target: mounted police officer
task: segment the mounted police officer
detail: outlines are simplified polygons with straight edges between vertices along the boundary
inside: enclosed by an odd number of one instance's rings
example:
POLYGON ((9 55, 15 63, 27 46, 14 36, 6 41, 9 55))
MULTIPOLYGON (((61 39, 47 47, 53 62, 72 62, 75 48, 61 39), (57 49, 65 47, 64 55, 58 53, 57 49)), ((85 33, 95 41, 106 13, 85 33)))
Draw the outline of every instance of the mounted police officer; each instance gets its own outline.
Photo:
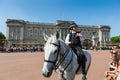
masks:
MULTIPOLYGON (((78 60, 79 68, 78 69, 79 69, 81 65, 82 67, 82 74, 85 75, 86 73, 85 68, 86 64, 85 66, 86 60, 86 58, 82 50, 82 45, 81 44, 80 37, 82 37, 82 35, 79 31, 78 33, 77 30, 78 26, 75 24, 73 25, 71 25, 70 28, 71 32, 68 34, 67 34, 65 42, 69 45, 76 54, 78 56, 78 60)), ((77 71, 78 71, 78 70, 77 70, 77 71)))

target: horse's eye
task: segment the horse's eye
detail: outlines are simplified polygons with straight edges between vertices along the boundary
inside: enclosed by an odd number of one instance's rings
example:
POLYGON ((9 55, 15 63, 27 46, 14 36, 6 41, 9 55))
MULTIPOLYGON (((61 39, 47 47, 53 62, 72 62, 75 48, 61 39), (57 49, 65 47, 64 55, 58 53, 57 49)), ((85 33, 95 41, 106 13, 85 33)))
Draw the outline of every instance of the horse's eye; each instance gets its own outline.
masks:
POLYGON ((54 53, 57 53, 57 50, 55 50, 54 53))

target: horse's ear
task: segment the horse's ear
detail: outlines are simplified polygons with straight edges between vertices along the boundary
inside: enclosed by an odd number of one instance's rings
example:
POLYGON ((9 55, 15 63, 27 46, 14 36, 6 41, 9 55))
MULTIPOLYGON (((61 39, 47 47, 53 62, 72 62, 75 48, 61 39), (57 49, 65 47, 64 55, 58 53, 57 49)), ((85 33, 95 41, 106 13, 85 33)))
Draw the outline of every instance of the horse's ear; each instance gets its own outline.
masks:
POLYGON ((47 36, 43 31, 43 36, 45 41, 47 41, 49 37, 48 38, 48 34, 47 36))
POLYGON ((60 32, 56 31, 56 39, 59 39, 59 33, 60 32))

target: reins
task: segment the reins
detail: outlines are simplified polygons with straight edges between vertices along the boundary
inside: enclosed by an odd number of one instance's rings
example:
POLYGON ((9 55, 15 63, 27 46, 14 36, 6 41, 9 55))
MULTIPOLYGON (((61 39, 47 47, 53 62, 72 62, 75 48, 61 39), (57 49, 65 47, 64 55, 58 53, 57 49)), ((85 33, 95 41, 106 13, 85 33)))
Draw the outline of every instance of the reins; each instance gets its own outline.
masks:
POLYGON ((55 70, 58 69, 58 68, 62 63, 65 59, 68 54, 68 52, 70 48, 67 48, 67 49, 64 54, 62 58, 60 58, 60 59, 55 66, 55 70))

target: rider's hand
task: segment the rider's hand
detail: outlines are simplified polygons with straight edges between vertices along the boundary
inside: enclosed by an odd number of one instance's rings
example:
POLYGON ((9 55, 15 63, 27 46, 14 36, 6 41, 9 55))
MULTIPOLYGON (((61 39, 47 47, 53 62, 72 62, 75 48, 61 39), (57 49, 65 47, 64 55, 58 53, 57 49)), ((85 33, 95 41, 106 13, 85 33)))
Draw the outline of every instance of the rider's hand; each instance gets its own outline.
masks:
POLYGON ((73 42, 68 41, 70 42, 67 42, 67 44, 71 44, 73 42))
POLYGON ((77 36, 82 37, 82 34, 78 33, 77 32, 77 36))

